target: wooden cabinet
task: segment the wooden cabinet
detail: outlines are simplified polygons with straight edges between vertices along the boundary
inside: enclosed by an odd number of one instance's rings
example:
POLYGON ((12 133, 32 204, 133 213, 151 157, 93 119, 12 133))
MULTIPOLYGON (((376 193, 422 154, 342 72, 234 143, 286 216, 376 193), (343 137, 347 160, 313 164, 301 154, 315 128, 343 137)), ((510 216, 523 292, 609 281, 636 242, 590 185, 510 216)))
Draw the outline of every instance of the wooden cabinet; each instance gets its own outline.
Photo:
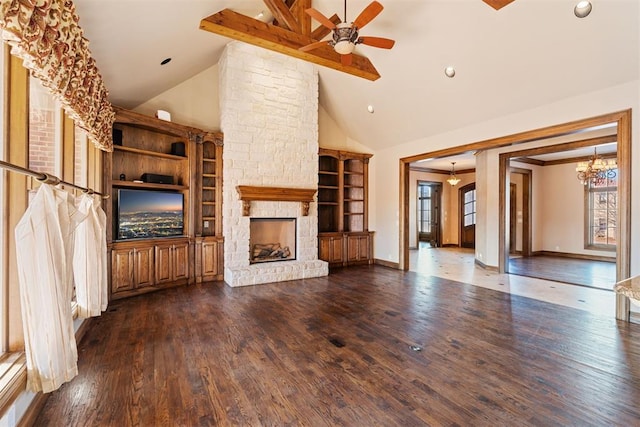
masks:
POLYGON ((330 263, 343 263, 343 250, 344 242, 343 235, 339 233, 332 235, 326 233, 319 237, 319 258, 330 263))
POLYGON ((166 240, 160 239, 152 241, 118 242, 114 243, 111 252, 112 267, 111 284, 111 299, 117 299, 151 291, 170 286, 185 284, 189 279, 189 243, 187 238, 166 240))
POLYGON ((222 236, 222 157, 223 143, 221 134, 209 134, 202 143, 196 146, 198 159, 197 168, 197 187, 195 204, 199 207, 197 210, 195 232, 196 236, 195 249, 195 278, 198 283, 205 281, 223 280, 223 246, 224 240, 222 236))
POLYGON ((355 263, 372 263, 372 234, 368 229, 368 164, 371 154, 355 153, 337 150, 319 149, 318 205, 318 218, 319 258, 329 262, 332 266, 347 265, 355 263))
POLYGON ((154 281, 153 276, 153 247, 136 248, 130 247, 117 248, 112 251, 112 286, 111 290, 112 294, 131 291, 153 285, 154 281))
MULTIPOLYGON (((209 132, 115 107, 116 119, 113 127, 114 149, 113 153, 105 153, 103 177, 105 193, 111 195, 112 202, 105 205, 108 224, 107 239, 111 260, 111 298, 118 298, 134 295, 163 287, 202 281, 204 270, 195 267, 198 262, 208 267, 222 259, 222 245, 216 244, 215 256, 209 249, 205 252, 196 251, 196 240, 201 237, 222 242, 222 184, 222 133, 209 132), (141 233, 128 222, 129 228, 118 235, 118 213, 120 189, 159 191, 181 194, 182 206, 181 215, 162 222, 161 232, 141 233)), ((215 275, 208 271, 206 277, 211 280, 223 279, 218 267, 215 275)), ((148 215, 143 223, 154 224, 155 219, 148 215)), ((142 218, 136 211, 128 214, 128 218, 142 218)), ((201 239, 198 249, 202 251, 201 239)))
POLYGON ((161 284, 173 282, 180 280, 185 280, 189 278, 189 259, 188 255, 189 245, 185 242, 176 244, 159 244, 155 245, 155 268, 156 284, 161 284))
POLYGON ((198 194, 199 214, 199 223, 196 229, 196 234, 204 236, 220 236, 222 233, 221 208, 222 196, 222 139, 215 137, 208 140, 204 140, 202 144, 197 147, 198 151, 198 157, 201 161, 198 166, 200 170, 198 174, 199 179, 198 184, 199 189, 198 194))
POLYGON ((361 233, 355 234, 347 234, 347 261, 352 263, 356 262, 367 261, 371 259, 370 249, 371 247, 371 233, 361 233))
POLYGON ((223 247, 224 243, 223 239, 219 238, 205 237, 207 238, 202 238, 196 239, 196 276, 198 282, 202 281, 223 280, 223 247))

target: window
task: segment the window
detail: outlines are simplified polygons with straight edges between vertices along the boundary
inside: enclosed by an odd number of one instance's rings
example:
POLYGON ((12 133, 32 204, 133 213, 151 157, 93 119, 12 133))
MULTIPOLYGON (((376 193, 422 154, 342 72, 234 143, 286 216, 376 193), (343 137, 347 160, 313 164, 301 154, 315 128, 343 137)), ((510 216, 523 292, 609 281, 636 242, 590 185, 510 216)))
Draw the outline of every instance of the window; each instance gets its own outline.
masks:
MULTIPOLYGON (((66 181, 96 188, 101 187, 101 156, 98 149, 88 142, 85 132, 80 132, 71 119, 65 117, 59 104, 36 79, 31 79, 21 60, 9 55, 6 46, 0 54, 0 69, 3 77, 0 81, 0 128, 2 132, 0 139, 0 159, 41 172, 50 173, 66 181)), ((15 263, 15 247, 12 243, 14 228, 23 215, 28 205, 29 190, 37 186, 37 182, 17 173, 0 171, 0 275, 0 403, 0 413, 6 410, 13 400, 25 387, 24 379, 25 363, 23 354, 24 342, 20 309, 20 300, 17 270, 15 263)))
POLYGON ((74 178, 73 183, 79 186, 85 187, 89 187, 87 176, 88 178, 88 141, 87 132, 75 125, 74 134, 74 178))
POLYGON ((476 223, 476 190, 474 189, 464 193, 463 208, 463 224, 465 227, 475 225, 476 223))
POLYGON ((36 171, 60 176, 60 155, 61 133, 60 106, 36 78, 29 78, 29 155, 28 168, 36 171))
POLYGON ((431 216, 432 210, 432 188, 427 182, 418 182, 418 223, 419 233, 431 233, 431 226, 432 220, 431 216))
POLYGON ((617 170, 615 170, 616 174, 613 178, 609 178, 600 182, 590 182, 586 187, 585 192, 586 214, 585 223, 586 227, 585 234, 585 249, 609 250, 613 251, 616 249, 617 211, 617 170))

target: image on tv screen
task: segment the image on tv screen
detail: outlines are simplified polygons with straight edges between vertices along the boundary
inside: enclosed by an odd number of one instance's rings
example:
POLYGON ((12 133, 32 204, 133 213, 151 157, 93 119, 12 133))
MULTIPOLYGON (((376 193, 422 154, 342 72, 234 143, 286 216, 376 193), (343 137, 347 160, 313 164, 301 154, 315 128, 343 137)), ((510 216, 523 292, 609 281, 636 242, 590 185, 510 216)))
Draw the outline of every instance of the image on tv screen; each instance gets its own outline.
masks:
POLYGON ((117 240, 176 236, 183 235, 184 212, 183 207, 183 194, 175 192, 120 189, 118 193, 118 219, 117 240))

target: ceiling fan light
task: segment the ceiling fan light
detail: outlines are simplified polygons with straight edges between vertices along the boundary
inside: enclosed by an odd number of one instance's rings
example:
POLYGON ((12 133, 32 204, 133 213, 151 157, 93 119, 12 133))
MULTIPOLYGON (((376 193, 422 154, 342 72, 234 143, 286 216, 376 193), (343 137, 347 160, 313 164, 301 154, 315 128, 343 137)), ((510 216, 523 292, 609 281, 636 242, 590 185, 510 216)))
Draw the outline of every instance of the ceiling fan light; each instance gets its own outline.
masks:
POLYGON ((341 55, 354 53, 353 52, 355 48, 355 44, 347 40, 337 42, 334 46, 334 50, 341 55))
POLYGON ((583 0, 578 2, 574 9, 574 13, 576 17, 580 18, 584 18, 588 16, 591 12, 592 10, 592 6, 591 2, 586 0, 583 0))

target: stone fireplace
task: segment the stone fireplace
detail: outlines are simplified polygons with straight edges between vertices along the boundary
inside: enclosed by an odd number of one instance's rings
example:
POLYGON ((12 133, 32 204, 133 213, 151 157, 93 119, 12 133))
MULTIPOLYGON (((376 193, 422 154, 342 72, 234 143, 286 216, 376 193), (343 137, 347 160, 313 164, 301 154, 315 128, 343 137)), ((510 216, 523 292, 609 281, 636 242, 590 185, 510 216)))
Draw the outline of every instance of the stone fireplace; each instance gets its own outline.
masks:
POLYGON ((323 276, 328 275, 328 263, 318 260, 317 237, 317 211, 316 198, 318 163, 318 76, 312 64, 237 41, 228 44, 219 61, 221 129, 224 133, 223 182, 224 279, 229 286, 241 286, 323 276), (268 262, 251 262, 256 244, 284 244, 276 241, 258 243, 251 240, 251 224, 276 218, 294 220, 294 250, 287 243, 294 259, 272 260, 268 262), (304 201, 296 196, 304 191, 304 201), (263 197, 266 192, 270 197, 263 197))

